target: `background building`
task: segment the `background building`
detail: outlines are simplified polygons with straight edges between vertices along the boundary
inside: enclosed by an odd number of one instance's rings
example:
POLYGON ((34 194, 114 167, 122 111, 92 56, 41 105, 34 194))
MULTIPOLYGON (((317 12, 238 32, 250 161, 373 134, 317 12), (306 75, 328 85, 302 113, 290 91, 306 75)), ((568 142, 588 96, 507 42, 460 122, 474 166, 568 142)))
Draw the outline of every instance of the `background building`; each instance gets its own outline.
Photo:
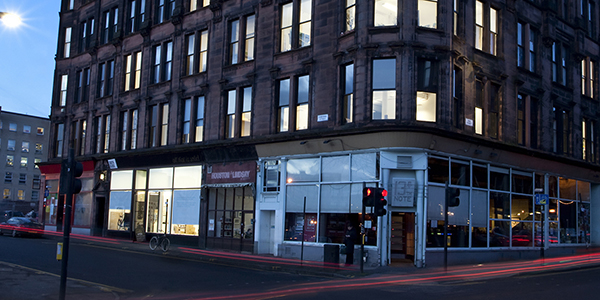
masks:
POLYGON ((0 106, 0 156, 4 160, 0 165, 1 174, 3 174, 4 180, 0 181, 0 188, 3 192, 3 196, 0 202, 0 213, 8 210, 19 211, 26 214, 32 210, 38 212, 43 209, 37 206, 43 198, 44 189, 41 180, 41 175, 37 164, 46 160, 49 137, 48 131, 50 124, 49 118, 36 117, 7 111, 2 111, 0 106))
POLYGON ((572 252, 591 243, 598 244, 598 229, 592 225, 600 213, 598 205, 600 174, 597 151, 598 88, 598 8, 593 1, 466 1, 386 0, 199 1, 156 0, 102 1, 64 0, 61 15, 52 111, 50 165, 58 165, 72 146, 80 160, 89 162, 87 196, 78 200, 85 225, 95 234, 143 237, 165 231, 180 241, 210 248, 229 248, 306 259, 324 260, 324 245, 342 243, 346 223, 360 224, 362 186, 382 186, 390 191, 387 216, 366 218, 367 263, 378 265, 400 260, 420 266, 440 264, 444 242, 450 245, 450 262, 470 262, 538 256, 542 240, 549 255, 572 252), (443 237, 443 205, 445 183, 460 189, 460 205, 450 209, 450 236, 443 237), (549 198, 545 206, 535 201, 536 189, 549 198))

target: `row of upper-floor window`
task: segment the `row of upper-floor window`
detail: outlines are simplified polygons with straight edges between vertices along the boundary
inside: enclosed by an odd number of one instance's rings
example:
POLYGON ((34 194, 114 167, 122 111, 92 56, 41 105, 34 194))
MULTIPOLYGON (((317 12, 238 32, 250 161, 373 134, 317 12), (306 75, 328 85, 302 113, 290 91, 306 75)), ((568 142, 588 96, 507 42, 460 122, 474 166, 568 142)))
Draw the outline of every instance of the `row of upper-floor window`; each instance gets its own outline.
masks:
MULTIPOLYGON (((8 131, 11 132, 17 132, 18 130, 18 125, 17 123, 9 122, 8 127, 8 131)), ((29 125, 23 125, 22 129, 22 133, 29 134, 31 133, 31 126, 29 125)), ((44 128, 38 126, 36 130, 38 136, 39 135, 44 135, 44 128)), ((4 129, 3 128, 3 122, 4 121, 0 120, 0 130, 4 129)))
MULTIPOLYGON (((20 162, 20 167, 23 168, 28 168, 30 160, 29 157, 23 156, 22 156, 16 161, 20 162)), ((15 156, 13 155, 7 155, 6 157, 6 161, 5 166, 8 167, 14 167, 16 162, 15 160, 15 156)), ((34 158, 34 168, 39 168, 37 164, 41 162, 41 158, 34 158)))
MULTIPOLYGON (((186 36, 187 47, 184 76, 206 71, 207 65, 207 52, 208 34, 206 29, 186 36)), ((153 46, 152 55, 151 83, 154 84, 171 80, 173 69, 173 41, 168 41, 153 46)), ((117 74, 122 80, 122 91, 129 91, 141 88, 142 72, 142 51, 137 51, 126 55, 121 59, 124 64, 121 74, 117 74)), ((558 84, 569 87, 574 86, 570 77, 569 65, 568 50, 565 44, 554 42, 552 46, 552 81, 558 84)), ((96 78, 97 82, 95 95, 99 98, 112 95, 115 83, 114 79, 118 71, 115 67, 115 59, 98 63, 96 78)), ((578 64, 573 64, 580 74, 580 91, 582 95, 595 99, 597 86, 595 62, 588 57, 584 57, 578 64)), ((73 101, 75 103, 84 102, 89 99, 92 75, 90 66, 76 71, 73 101)), ((433 70, 435 76, 425 75, 428 71, 421 71, 418 83, 433 88, 437 88, 437 61, 423 61, 422 69, 433 70)), ((57 106, 66 107, 69 87, 69 74, 63 74, 60 78, 60 86, 57 106)), ((530 55, 519 55, 518 66, 525 66, 524 61, 531 67, 530 71, 535 71, 533 62, 536 56, 534 49, 522 50, 518 47, 524 43, 520 42, 517 45, 519 54, 527 51, 530 55)), ((388 77, 381 83, 374 81, 373 89, 380 89, 379 85, 394 86, 395 72, 393 77, 388 77)), ((531 39, 534 35, 530 34, 525 37, 518 35, 520 40, 524 38, 531 39)), ((352 111, 344 111, 345 116, 350 119, 352 111)), ((244 59, 249 59, 254 57, 247 54, 251 53, 247 50, 244 59)), ((374 69, 378 69, 377 65, 380 60, 374 60, 374 69)), ((390 73, 391 69, 381 67, 381 70, 390 73)), ((43 135, 43 128, 39 127, 37 132, 43 135)), ((16 124, 11 123, 12 128, 16 128, 16 124)), ((378 93, 379 98, 384 94, 378 93)), ((425 98, 427 94, 420 94, 425 98)), ((395 109, 391 105, 389 109, 395 109)), ((24 131, 28 130, 26 125, 24 131)))
MULTIPOLYGON (((178 1, 172 0, 131 0, 127 2, 126 12, 120 17, 118 5, 102 11, 99 44, 105 44, 122 35, 120 19, 126 19, 126 33, 134 33, 140 30, 140 24, 146 22, 148 6, 152 3, 155 24, 160 24, 171 18, 176 12, 178 1)), ((466 24, 473 24, 474 28, 473 44, 476 49, 498 56, 501 24, 501 9, 493 6, 489 1, 475 0, 474 11, 474 20, 468 21, 464 19, 466 9, 468 9, 467 1, 453 0, 453 31, 455 35, 464 35, 466 24)), ((280 40, 278 50, 282 52, 311 45, 312 37, 313 0, 294 0, 287 3, 282 3, 278 23, 280 40)), ((343 0, 341 6, 343 24, 340 24, 342 34, 356 29, 356 12, 362 9, 373 10, 372 27, 393 27, 399 25, 400 7, 398 0, 376 0, 372 2, 357 2, 353 0, 343 0)), ((233 64, 246 60, 253 59, 256 28, 255 13, 246 16, 231 18, 228 22, 227 34, 228 48, 228 63, 233 64), (245 50, 244 55, 238 52, 245 50)), ((438 1, 432 0, 416 0, 417 25, 422 28, 438 29, 441 17, 438 1)), ((89 17, 82 20, 77 28, 79 39, 78 51, 83 52, 97 43, 95 17, 89 17)), ((63 34, 62 58, 71 57, 73 27, 66 27, 63 34)), ((595 7, 593 2, 584 0, 588 4, 581 4, 589 19, 590 33, 595 29, 595 7)), ((528 48, 532 53, 535 49, 535 29, 530 29, 527 34, 531 34, 531 46, 519 44, 519 51, 528 48)), ((207 6, 208 2, 201 0, 193 0, 185 5, 195 12, 202 1, 202 6, 207 6)), ((522 32, 522 21, 516 24, 519 34, 517 43, 522 43, 524 39, 522 32)), ((522 64, 526 60, 524 56, 520 56, 517 64, 522 64)), ((528 68, 534 64, 536 60, 532 60, 528 68)))
MULTIPOLYGON (((16 140, 12 139, 7 139, 7 143, 5 147, 4 145, 3 147, 2 140, 0 137, 0 149, 4 148, 8 151, 15 151, 16 149, 16 140)), ((21 144, 21 152, 28 153, 30 152, 30 142, 28 141, 22 141, 21 144)), ((43 144, 41 143, 35 143, 35 154, 42 154, 43 152, 43 144)))
MULTIPOLYGON (((168 41, 152 46, 151 59, 151 84, 172 80, 174 50, 186 57, 184 68, 181 73, 186 76, 207 71, 209 36, 207 29, 185 35, 185 49, 173 49, 173 41, 168 41)), ((228 51, 228 63, 234 64, 255 59, 254 53, 255 25, 255 15, 248 15, 231 22, 231 27, 228 51), (245 38, 239 38, 243 33, 245 38)), ((539 59, 538 38, 537 30, 526 23, 518 22, 516 46, 517 58, 517 66, 532 72, 536 72, 539 59)), ((552 69, 552 81, 568 87, 572 87, 569 70, 573 64, 569 58, 569 48, 566 42, 552 42, 552 53, 551 57, 552 69)), ((124 67, 120 69, 123 77, 122 92, 140 88, 142 77, 142 51, 136 51, 123 57, 124 67)), ((98 65, 97 86, 97 96, 102 97, 113 94, 115 71, 115 59, 103 62, 98 65)), ((581 60, 581 93, 591 98, 595 98, 595 74, 594 61, 587 57, 581 60)), ((90 67, 76 71, 76 90, 73 102, 87 101, 90 91, 90 67)), ((65 106, 68 84, 68 75, 62 75, 59 102, 59 106, 65 106)), ((496 53, 494 41, 487 50, 496 53)), ((288 46, 282 45, 282 49, 289 49, 291 42, 288 46)))
MULTIPOLYGON (((40 175, 38 174, 33 174, 32 177, 32 188, 37 189, 39 189, 40 185, 40 175)), ((19 175, 18 184, 22 185, 27 184, 27 182, 28 178, 27 173, 20 173, 19 175)), ((5 172, 5 176, 4 181, 5 184, 12 184, 13 182, 13 172, 5 172)))
MULTIPOLYGON (((550 112, 541 112, 541 100, 524 92, 519 92, 515 100, 517 109, 517 114, 509 114, 510 119, 502 115, 507 105, 502 81, 476 79, 472 87, 467 87, 468 78, 464 76, 462 68, 455 66, 452 72, 452 97, 446 100, 440 98, 440 64, 437 60, 420 57, 416 62, 414 103, 404 107, 415 107, 414 120, 420 122, 436 123, 440 117, 444 117, 458 129, 494 139, 510 141, 515 138, 519 145, 534 148, 541 147, 539 136, 543 129, 542 113, 553 117, 551 126, 547 121, 547 127, 552 126, 553 136, 551 151, 566 155, 578 155, 574 148, 572 117, 570 112, 557 106, 550 112), (516 122, 515 133, 506 132, 502 123, 516 122), (439 115, 441 105, 450 108, 452 114, 448 117, 439 115), (474 88, 474 97, 466 99, 466 88, 474 88), (465 107, 473 107, 473 111, 466 111, 465 107)), ((138 109, 122 111, 113 125, 110 114, 94 117, 93 124, 92 146, 86 151, 87 120, 78 120, 72 124, 71 136, 79 155, 90 153, 107 153, 110 149, 111 133, 118 136, 113 150, 131 150, 140 146, 155 147, 168 145, 169 130, 176 131, 177 143, 202 142, 204 138, 205 96, 181 99, 181 108, 171 108, 169 103, 150 105, 145 111, 145 116, 140 117, 138 109), (147 125, 141 129, 148 140, 138 142, 140 119, 147 125), (168 121, 176 119, 177 125, 170 125, 168 121)), ((323 116, 311 116, 314 80, 309 73, 277 79, 272 87, 275 99, 271 100, 277 107, 276 115, 272 116, 273 132, 279 133, 309 129, 312 121, 323 116)), ((366 103, 371 109, 370 119, 374 121, 381 120, 396 120, 400 115, 396 93, 399 66, 396 58, 372 59, 370 103, 366 103)), ((251 136, 252 128, 254 91, 252 86, 243 86, 223 91, 221 100, 225 123, 222 136, 226 138, 238 138, 251 136)), ((356 105, 363 105, 363 101, 357 103, 355 97, 355 76, 354 63, 350 62, 340 66, 340 82, 338 106, 341 113, 340 123, 354 123, 356 105)), ((582 139, 581 143, 583 159, 596 162, 595 147, 595 121, 591 118, 586 117, 581 120, 582 139)), ((64 136, 64 124, 58 124, 56 130, 55 155, 62 155, 64 136)), ((549 151, 551 146, 545 145, 549 151)))
MULTIPOLYGON (((26 196, 26 190, 20 189, 17 190, 16 199, 14 200, 25 200, 26 196)), ((4 188, 3 191, 3 199, 12 199, 13 194, 12 193, 12 189, 8 188, 4 188)), ((37 190, 31 190, 31 196, 30 198, 32 202, 35 201, 39 201, 39 191, 37 190)))

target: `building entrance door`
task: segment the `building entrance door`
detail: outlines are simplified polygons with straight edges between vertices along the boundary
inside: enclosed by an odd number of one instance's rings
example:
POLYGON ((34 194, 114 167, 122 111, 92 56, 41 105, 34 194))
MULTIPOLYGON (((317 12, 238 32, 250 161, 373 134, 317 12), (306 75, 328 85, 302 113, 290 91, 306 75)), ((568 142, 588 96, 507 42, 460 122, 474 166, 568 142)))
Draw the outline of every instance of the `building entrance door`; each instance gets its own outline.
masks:
POLYGON ((415 220, 414 213, 402 212, 391 212, 391 234, 390 238, 391 262, 408 262, 412 263, 414 261, 415 247, 415 234, 414 230, 415 228, 414 224, 415 220))

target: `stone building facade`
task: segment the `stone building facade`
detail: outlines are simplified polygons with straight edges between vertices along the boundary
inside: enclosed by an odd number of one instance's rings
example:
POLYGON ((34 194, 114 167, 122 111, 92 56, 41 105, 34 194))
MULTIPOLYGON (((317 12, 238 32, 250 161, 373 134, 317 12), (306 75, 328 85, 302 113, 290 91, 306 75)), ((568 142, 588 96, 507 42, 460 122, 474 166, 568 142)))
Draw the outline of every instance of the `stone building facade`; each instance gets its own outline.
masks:
POLYGON ((165 231, 176 239, 209 248, 224 248, 315 260, 329 260, 325 245, 341 245, 348 223, 364 228, 368 264, 385 265, 397 260, 421 266, 440 264, 444 242, 450 246, 450 262, 488 261, 516 257, 537 257, 541 246, 550 254, 570 253, 597 241, 598 192, 597 117, 598 8, 593 1, 512 1, 476 0, 414 1, 380 0, 204 1, 156 0, 100 1, 64 0, 61 14, 53 99, 50 163, 58 164, 72 146, 79 160, 91 162, 89 193, 89 227, 92 234, 132 236, 140 239, 165 231), (386 216, 361 215, 363 186, 383 186, 390 192, 386 216), (443 200, 445 184, 460 189, 460 206, 450 208, 449 235, 443 236, 443 200))

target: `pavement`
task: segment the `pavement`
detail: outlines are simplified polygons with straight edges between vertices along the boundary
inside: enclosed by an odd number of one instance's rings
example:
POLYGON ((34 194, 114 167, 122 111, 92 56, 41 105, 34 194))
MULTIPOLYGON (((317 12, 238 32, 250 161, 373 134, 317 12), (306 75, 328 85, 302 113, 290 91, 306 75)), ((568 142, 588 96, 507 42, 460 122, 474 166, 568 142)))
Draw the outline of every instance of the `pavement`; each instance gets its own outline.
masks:
MULTIPOLYGON (((333 264, 280 258, 266 255, 257 255, 248 253, 230 252, 219 250, 204 250, 192 247, 172 245, 168 252, 163 255, 243 268, 248 268, 307 275, 326 276, 339 279, 361 278, 375 281, 384 274, 387 278, 394 277, 415 284, 433 279, 446 282, 479 280, 495 277, 506 277, 524 274, 554 272, 580 268, 600 266, 600 253, 596 252, 566 257, 550 258, 542 260, 503 262, 476 265, 450 266, 446 269, 442 268, 417 268, 409 264, 394 264, 389 266, 375 267, 365 266, 362 272, 357 265, 347 267, 342 264, 333 264)), ((60 274, 54 274, 23 266, 0 261, 0 300, 47 299, 59 299, 60 274)), ((87 300, 120 299, 127 298, 128 291, 91 282, 69 278, 67 279, 66 299, 83 299, 87 300)), ((115 239, 77 235, 71 235, 70 242, 112 248, 124 249, 138 252, 151 253, 147 242, 133 242, 129 240, 115 239)), ((62 236, 45 234, 44 238, 62 241, 62 236)), ((155 249, 155 254, 161 254, 160 249, 155 249)))

